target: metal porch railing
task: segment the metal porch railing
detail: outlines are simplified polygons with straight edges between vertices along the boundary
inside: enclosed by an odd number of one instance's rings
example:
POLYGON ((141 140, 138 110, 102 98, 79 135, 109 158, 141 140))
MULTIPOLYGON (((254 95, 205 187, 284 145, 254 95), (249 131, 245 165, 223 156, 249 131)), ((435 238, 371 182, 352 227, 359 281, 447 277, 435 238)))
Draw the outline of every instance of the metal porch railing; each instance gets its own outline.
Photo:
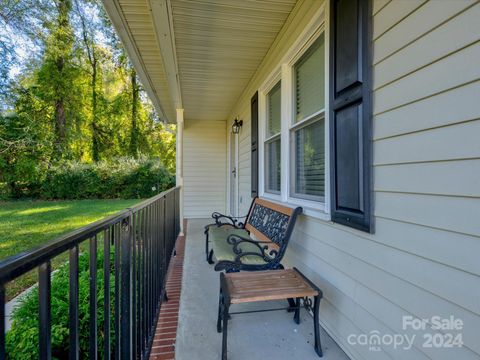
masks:
POLYGON ((179 187, 162 193, 132 207, 59 238, 37 249, 17 255, 0 262, 0 360, 8 358, 5 348, 5 286, 12 280, 38 267, 39 325, 39 335, 38 346, 40 359, 52 359, 51 335, 51 260, 64 252, 69 252, 69 359, 89 358, 94 359, 101 357, 105 359, 148 359, 162 300, 166 295, 164 284, 169 263, 180 228, 179 217, 179 187), (79 256, 82 251, 89 253, 89 345, 85 354, 81 354, 79 339, 79 256), (103 305, 104 319, 103 324, 98 324, 97 291, 97 256, 99 243, 103 247, 104 293, 103 305), (98 341, 98 327, 102 330, 103 349, 99 349, 98 341))

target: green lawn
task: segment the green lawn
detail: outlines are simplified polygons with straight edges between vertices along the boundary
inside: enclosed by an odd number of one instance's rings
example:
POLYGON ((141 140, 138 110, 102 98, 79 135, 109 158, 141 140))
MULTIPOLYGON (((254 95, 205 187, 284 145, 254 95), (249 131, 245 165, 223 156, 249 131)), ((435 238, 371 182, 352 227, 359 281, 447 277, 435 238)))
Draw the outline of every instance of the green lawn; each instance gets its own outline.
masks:
MULTIPOLYGON (((23 251, 37 247, 49 240, 100 219, 113 214, 140 201, 141 200, 80 200, 58 201, 22 201, 0 202, 0 260, 23 251)), ((36 273, 31 273, 10 283, 7 288, 7 297, 11 298, 36 282, 36 273)), ((54 268, 67 258, 66 254, 56 259, 53 263, 54 268)))

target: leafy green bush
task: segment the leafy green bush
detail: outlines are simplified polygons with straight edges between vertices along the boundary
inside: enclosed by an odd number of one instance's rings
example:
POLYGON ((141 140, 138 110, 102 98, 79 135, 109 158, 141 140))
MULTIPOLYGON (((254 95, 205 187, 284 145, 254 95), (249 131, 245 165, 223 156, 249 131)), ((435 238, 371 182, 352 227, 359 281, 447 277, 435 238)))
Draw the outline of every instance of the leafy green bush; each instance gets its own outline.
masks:
MULTIPOLYGON (((74 162, 64 162, 50 168, 40 186, 39 198, 51 199, 126 198, 148 198, 159 192, 166 190, 174 185, 174 178, 158 159, 142 159, 122 158, 114 161, 85 164, 74 162)), ((33 189, 39 187, 32 184, 33 189)))
MULTIPOLYGON (((21 299, 19 304, 14 310, 12 316, 13 321, 11 329, 6 333, 6 341, 7 359, 18 360, 38 359, 38 287, 36 287, 21 299)), ((52 356, 57 359, 68 359, 69 343, 69 267, 67 263, 52 275, 51 292, 51 307, 52 325, 51 330, 52 356)), ((79 334, 81 358, 88 359, 89 337, 89 253, 79 255, 79 334)), ((103 252, 99 251, 97 257, 97 313, 99 358, 103 358, 104 331, 103 333, 104 315, 103 300, 104 302, 103 252)), ((113 318, 114 281, 113 273, 111 271, 110 280, 110 294, 112 314, 111 319, 111 329, 114 328, 113 318)), ((111 252, 111 264, 115 263, 111 252)))

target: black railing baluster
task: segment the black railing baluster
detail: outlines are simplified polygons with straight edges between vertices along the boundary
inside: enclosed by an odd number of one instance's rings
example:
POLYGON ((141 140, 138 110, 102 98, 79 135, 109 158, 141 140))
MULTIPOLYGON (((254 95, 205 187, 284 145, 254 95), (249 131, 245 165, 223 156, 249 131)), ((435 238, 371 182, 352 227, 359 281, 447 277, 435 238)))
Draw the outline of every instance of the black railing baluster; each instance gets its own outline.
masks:
POLYGON ((6 356, 5 347, 5 287, 2 283, 0 286, 0 360, 5 360, 6 356))
POLYGON ((152 330, 152 271, 152 234, 150 225, 153 223, 150 220, 150 207, 148 207, 144 210, 147 212, 146 221, 147 219, 147 228, 146 226, 147 234, 147 251, 148 255, 147 274, 148 278, 147 285, 148 292, 147 301, 147 305, 148 315, 147 313, 148 321, 148 340, 150 340, 150 334, 152 330))
POLYGON ((165 245, 166 235, 165 217, 167 216, 165 210, 165 197, 161 197, 163 198, 160 201, 160 206, 162 210, 162 280, 162 292, 163 290, 162 296, 164 295, 168 296, 167 291, 165 287, 166 286, 167 266, 167 249, 165 245))
POLYGON ((51 264, 49 260, 39 266, 39 358, 42 360, 47 360, 51 359, 51 264))
POLYGON ((136 279, 136 268, 137 264, 136 253, 136 222, 137 214, 133 213, 131 217, 132 221, 131 226, 131 245, 130 243, 131 255, 132 266, 131 277, 131 285, 132 317, 132 352, 134 360, 136 356, 136 340, 137 326, 136 328, 137 320, 137 316, 136 307, 137 301, 136 294, 137 296, 136 287, 137 284, 136 279))
MULTIPOLYGON (((151 290, 149 285, 150 281, 149 267, 150 263, 150 240, 148 210, 148 206, 144 210, 144 218, 145 224, 144 222, 145 242, 145 273, 146 277, 145 278, 145 311, 146 315, 145 341, 146 347, 147 347, 150 334, 150 311, 149 302, 150 290, 151 290)), ((145 354, 147 357, 148 351, 147 349, 145 354)))
POLYGON ((79 360, 79 288, 78 251, 78 245, 76 245, 69 250, 69 360, 79 360))
POLYGON ((150 280, 148 269, 149 271, 149 243, 148 220, 148 209, 145 207, 143 217, 144 215, 144 222, 145 244, 145 283, 144 287, 145 291, 145 304, 144 302, 145 310, 145 347, 148 343, 148 340, 150 331, 149 324, 150 320, 149 305, 149 294, 150 290, 149 285, 149 278, 150 280))
POLYGON ((114 315, 115 337, 115 342, 114 353, 115 359, 120 360, 120 340, 121 336, 120 329, 120 260, 119 227, 118 222, 114 227, 114 264, 115 292, 114 309, 115 317, 114 315))
POLYGON ((149 275, 149 341, 152 333, 153 320, 154 316, 153 307, 153 243, 152 214, 152 210, 151 206, 147 206, 148 216, 148 220, 149 242, 149 267, 148 271, 149 275))
POLYGON ((104 242, 104 265, 104 304, 103 302, 104 310, 104 322, 103 326, 104 332, 104 354, 103 359, 110 359, 110 314, 111 310, 110 303, 110 239, 111 227, 104 230, 103 238, 104 242))
MULTIPOLYGON (((153 275, 154 281, 153 285, 154 301, 154 314, 156 314, 157 310, 158 285, 158 239, 157 218, 158 214, 157 213, 157 208, 155 202, 152 206, 153 216, 152 222, 153 230, 153 251, 154 257, 153 275)), ((155 328, 155 319, 153 325, 155 328)))
POLYGON ((145 209, 142 209, 142 245, 143 243, 142 252, 142 258, 143 256, 142 265, 142 315, 143 313, 142 330, 143 334, 142 339, 143 355, 144 357, 146 353, 147 341, 147 305, 146 307, 147 299, 147 239, 147 233, 145 229, 146 225, 145 224, 145 209))
POLYGON ((167 252, 168 254, 167 243, 167 239, 168 235, 167 230, 167 218, 166 220, 167 215, 166 210, 167 212, 166 203, 166 197, 164 196, 162 200, 162 204, 163 210, 164 215, 162 220, 163 230, 163 252, 163 259, 162 257, 163 264, 162 266, 165 272, 165 276, 168 269, 168 263, 167 256, 168 258, 167 252))
POLYGON ((143 343, 143 338, 145 333, 143 329, 143 324, 145 318, 143 312, 144 297, 143 292, 143 273, 144 275, 143 266, 143 219, 142 212, 141 210, 137 213, 138 217, 138 247, 138 276, 138 298, 143 300, 138 304, 138 319, 139 317, 138 326, 138 344, 140 356, 142 357, 144 348, 143 343))
POLYGON ((157 201, 155 204, 157 213, 155 221, 157 228, 157 240, 156 238, 157 250, 156 264, 157 274, 157 281, 156 279, 157 287, 157 311, 159 311, 160 303, 161 290, 163 286, 161 279, 162 279, 161 274, 162 274, 161 251, 161 216, 162 216, 159 202, 157 201))
POLYGON ((148 278, 147 287, 148 291, 147 302, 147 308, 148 314, 147 312, 148 324, 148 334, 147 341, 151 340, 150 339, 150 335, 152 331, 152 230, 150 225, 152 224, 150 217, 150 207, 147 206, 146 210, 147 214, 146 218, 147 222, 147 247, 148 257, 147 274, 148 278))
POLYGON ((138 212, 135 214, 136 218, 135 226, 136 246, 136 251, 137 263, 135 276, 136 278, 136 297, 138 300, 135 311, 136 311, 137 320, 135 325, 136 329, 136 360, 141 353, 141 340, 140 342, 142 332, 141 331, 141 298, 141 284, 140 280, 141 266, 141 238, 139 233, 141 224, 140 221, 140 216, 138 212))
POLYGON ((98 348, 97 331, 97 237, 96 235, 90 238, 89 249, 89 333, 89 359, 97 359, 98 348))
POLYGON ((126 360, 131 360, 131 328, 132 324, 131 319, 131 308, 130 310, 131 302, 131 277, 130 273, 131 269, 131 250, 130 252, 131 236, 130 226, 131 220, 131 216, 123 220, 121 227, 121 235, 120 239, 121 245, 121 294, 120 325, 121 329, 120 332, 121 336, 120 337, 121 359, 126 360))
POLYGON ((173 195, 173 213, 174 233, 178 235, 177 230, 177 218, 176 214, 177 208, 177 194, 174 190, 173 195))
POLYGON ((170 256, 172 255, 173 249, 171 242, 171 238, 173 237, 173 233, 172 224, 173 217, 171 213, 172 209, 171 202, 171 194, 167 194, 166 198, 167 208, 167 212, 166 210, 167 216, 167 224, 168 244, 167 261, 171 262, 170 261, 170 256))

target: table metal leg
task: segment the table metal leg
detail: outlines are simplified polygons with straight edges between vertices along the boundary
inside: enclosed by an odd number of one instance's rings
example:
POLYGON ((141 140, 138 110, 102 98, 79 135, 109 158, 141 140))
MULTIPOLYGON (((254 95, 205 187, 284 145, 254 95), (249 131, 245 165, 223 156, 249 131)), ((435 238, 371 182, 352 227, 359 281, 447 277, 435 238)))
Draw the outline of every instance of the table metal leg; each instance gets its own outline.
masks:
POLYGON ((294 320, 296 324, 300 324, 300 299, 302 298, 296 298, 295 305, 296 307, 294 316, 294 320))
POLYGON ((224 297, 223 300, 223 328, 222 349, 222 360, 227 360, 227 338, 228 328, 229 310, 230 302, 229 304, 229 299, 224 297))
POLYGON ((323 356, 321 345, 319 329, 319 313, 320 299, 321 299, 318 295, 314 297, 314 310, 313 308, 314 316, 314 328, 315 344, 314 346, 315 350, 319 357, 323 356))
POLYGON ((222 319, 223 305, 224 299, 222 291, 222 290, 220 287, 219 298, 218 312, 217 325, 217 332, 220 333, 222 332, 222 319))

